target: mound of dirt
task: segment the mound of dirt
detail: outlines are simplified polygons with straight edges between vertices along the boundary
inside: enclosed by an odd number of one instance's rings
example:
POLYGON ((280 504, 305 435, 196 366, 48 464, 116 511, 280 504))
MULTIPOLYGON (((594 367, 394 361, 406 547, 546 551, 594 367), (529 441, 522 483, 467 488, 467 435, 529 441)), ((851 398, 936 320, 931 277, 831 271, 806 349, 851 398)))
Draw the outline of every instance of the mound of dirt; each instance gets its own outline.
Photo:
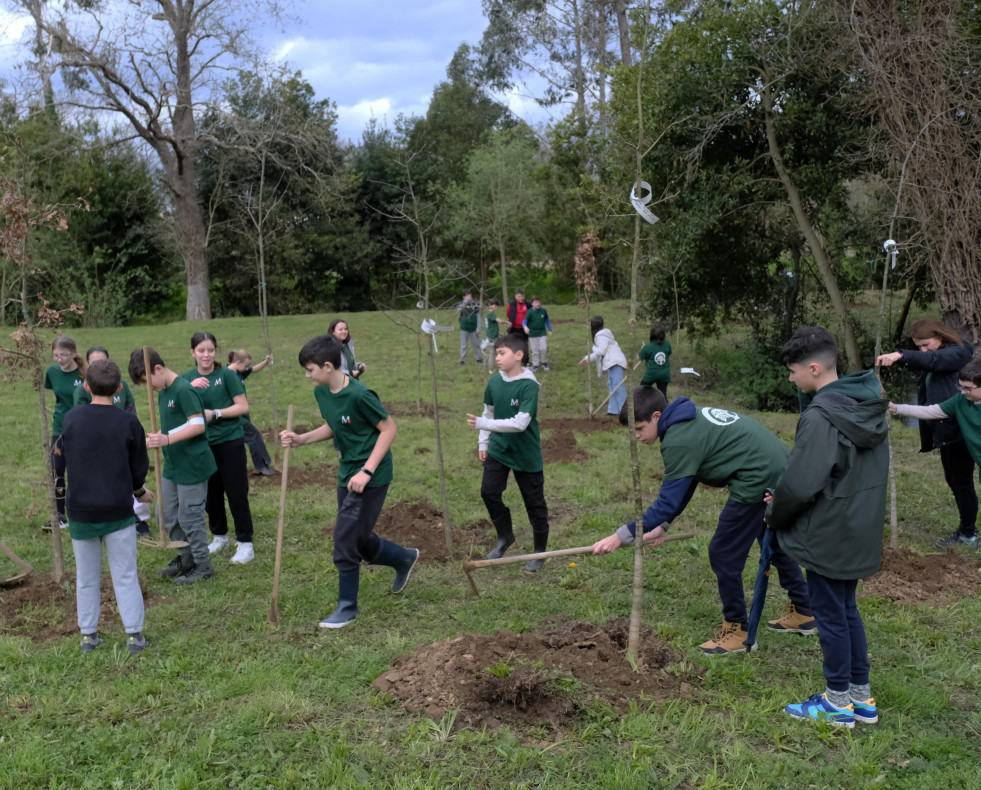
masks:
POLYGON ((553 418, 540 421, 540 430, 551 431, 551 435, 541 443, 543 459, 545 464, 560 463, 582 463, 588 459, 588 453, 577 445, 576 434, 587 435, 597 431, 608 430, 613 427, 620 428, 617 422, 606 417, 597 417, 596 419, 580 418, 553 418))
MULTIPOLYGON (((52 574, 36 574, 29 577, 17 586, 0 590, 0 634, 25 636, 36 643, 78 634, 77 615, 74 579, 66 578, 60 583, 56 582, 52 574)), ((101 604, 100 631, 123 631, 110 577, 105 573, 101 580, 101 604)), ((148 597, 145 584, 141 581, 145 607, 149 608, 169 600, 166 596, 148 597)))
POLYGON ((439 721, 448 711, 457 710, 456 726, 498 728, 505 724, 520 731, 546 723, 557 735, 568 732, 579 723, 578 714, 598 701, 625 712, 632 701, 642 698, 654 702, 693 694, 700 673, 690 672, 684 677, 663 671, 682 658, 646 626, 641 626, 641 671, 633 672, 625 657, 629 620, 619 616, 602 625, 559 618, 544 622, 537 630, 519 635, 503 628, 491 636, 468 634, 423 646, 411 654, 396 657, 391 670, 374 680, 376 691, 392 696, 408 711, 439 721))
POLYGON ((921 555, 904 548, 896 549, 886 547, 883 552, 882 567, 879 573, 863 581, 860 592, 861 597, 878 597, 892 600, 897 603, 929 603, 944 606, 952 600, 976 596, 981 585, 981 574, 977 559, 960 555, 955 550, 939 554, 921 555))

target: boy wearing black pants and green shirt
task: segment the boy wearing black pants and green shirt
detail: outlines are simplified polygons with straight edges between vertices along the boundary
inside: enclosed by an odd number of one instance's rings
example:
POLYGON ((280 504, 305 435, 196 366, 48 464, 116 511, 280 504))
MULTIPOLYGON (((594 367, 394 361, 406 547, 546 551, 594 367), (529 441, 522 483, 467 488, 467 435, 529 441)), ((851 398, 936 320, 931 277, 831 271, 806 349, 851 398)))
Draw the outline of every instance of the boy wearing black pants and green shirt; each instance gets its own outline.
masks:
POLYGON ((337 492, 338 512, 334 530, 334 561, 339 577, 338 603, 336 610, 318 624, 321 628, 336 629, 354 622, 358 612, 358 596, 361 562, 389 566, 395 570, 392 593, 402 592, 419 557, 419 549, 407 549, 374 534, 373 529, 382 508, 393 473, 391 446, 397 433, 396 425, 374 392, 342 371, 342 347, 331 335, 321 335, 307 342, 299 353, 299 361, 309 379, 316 385, 314 392, 325 425, 303 434, 282 430, 280 437, 283 447, 296 447, 334 438, 340 455, 337 492))
POLYGON ((807 585, 822 647, 826 690, 798 704, 787 705, 783 710, 797 719, 820 720, 851 729, 856 721, 869 724, 878 722, 877 706, 870 692, 867 638, 855 597, 858 580, 877 573, 881 563, 889 454, 886 400, 880 397, 880 383, 872 370, 837 377, 838 346, 826 328, 802 326, 781 349, 780 361, 790 370, 789 380, 800 388, 803 409, 786 469, 775 488, 766 513, 767 525, 775 530, 781 547, 807 571, 807 585))
POLYGON ((216 465, 206 437, 204 411, 199 396, 190 383, 168 368, 155 350, 149 349, 150 372, 146 371, 143 350, 137 349, 130 354, 129 373, 134 384, 146 383, 158 394, 160 432, 148 434, 146 442, 149 448, 162 448, 164 461, 160 495, 165 519, 165 527, 171 540, 188 543, 168 565, 157 571, 158 575, 173 579, 175 584, 192 584, 215 575, 208 550, 207 529, 205 518, 209 479, 216 470, 216 465))
MULTIPOLYGON (((661 390, 642 385, 634 391, 636 440, 649 446, 660 440, 664 466, 663 481, 654 504, 644 512, 642 529, 645 543, 659 546, 672 521, 683 512, 700 482, 715 488, 728 487, 730 496, 719 516, 717 527, 709 546, 709 560, 717 581, 725 620, 714 638, 698 646, 705 655, 724 655, 754 650, 757 644, 746 644, 748 619, 742 575, 752 545, 764 537, 765 492, 776 483, 785 466, 787 451, 782 442, 761 424, 745 416, 719 408, 699 407, 683 396, 668 404, 661 390)), ((778 568, 779 581, 791 598, 786 615, 767 624, 771 630, 806 635, 813 634, 815 626, 801 569, 776 546, 771 563, 778 568)), ((593 554, 606 554, 635 541, 636 522, 630 522, 593 546, 593 554)), ((627 425, 626 404, 620 414, 620 423, 627 425)))
MULTIPOLYGON (((548 511, 544 496, 544 476, 537 413, 539 383, 532 372, 523 366, 528 354, 527 339, 509 332, 495 341, 495 357, 500 373, 491 377, 485 390, 483 416, 467 415, 468 427, 480 431, 478 439, 478 456, 484 467, 481 494, 497 534, 497 542, 486 558, 499 559, 515 541, 510 510, 503 502, 502 494, 506 488, 509 473, 513 471, 533 530, 534 553, 546 551, 549 530, 548 511)), ((525 564, 524 573, 533 574, 541 570, 545 560, 535 559, 525 564)))
POLYGON ((97 631, 101 606, 100 588, 103 546, 108 560, 119 613, 127 634, 128 651, 134 655, 143 651, 148 644, 143 632, 144 604, 137 572, 136 518, 133 512, 133 497, 144 503, 150 502, 154 496, 143 487, 149 464, 143 428, 135 415, 113 407, 113 398, 122 390, 120 369, 109 360, 98 360, 88 367, 84 384, 92 403, 84 409, 72 409, 64 417, 62 442, 68 478, 67 509, 77 572, 77 609, 82 653, 91 653, 102 641, 97 631))

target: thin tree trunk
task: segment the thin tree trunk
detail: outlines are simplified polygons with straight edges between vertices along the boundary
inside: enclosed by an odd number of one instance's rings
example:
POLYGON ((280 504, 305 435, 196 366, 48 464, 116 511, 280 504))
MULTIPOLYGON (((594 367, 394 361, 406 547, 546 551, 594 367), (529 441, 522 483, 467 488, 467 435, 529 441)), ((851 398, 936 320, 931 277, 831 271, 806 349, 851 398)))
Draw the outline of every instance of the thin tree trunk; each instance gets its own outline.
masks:
POLYGON ((837 282, 831 263, 816 230, 807 216, 800 193, 784 161, 777 139, 773 111, 773 103, 769 75, 764 75, 764 85, 760 94, 763 105, 767 140, 772 162, 787 195, 792 211, 814 257, 820 276, 840 323, 844 341, 844 348, 849 372, 861 370, 861 356, 848 308, 837 282))
POLYGON ((443 520, 443 527, 446 550, 448 555, 452 552, 453 544, 452 527, 452 521, 446 487, 446 479, 441 437, 438 396, 437 373, 435 358, 435 334, 430 336, 429 351, 430 369, 432 388, 433 413, 436 442, 437 459, 439 471, 440 490, 443 520))
POLYGON ((632 57, 629 33, 629 25, 627 15, 627 0, 617 0, 615 10, 618 25, 621 56, 621 63, 628 67, 632 65, 632 57))

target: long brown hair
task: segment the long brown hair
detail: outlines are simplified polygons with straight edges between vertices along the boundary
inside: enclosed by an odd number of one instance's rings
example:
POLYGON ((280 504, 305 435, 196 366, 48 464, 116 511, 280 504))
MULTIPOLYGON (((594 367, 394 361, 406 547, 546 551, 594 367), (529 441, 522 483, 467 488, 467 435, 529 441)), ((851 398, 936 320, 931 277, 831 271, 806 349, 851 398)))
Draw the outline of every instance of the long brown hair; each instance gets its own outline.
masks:
POLYGON ((52 352, 58 349, 66 351, 72 354, 75 362, 80 372, 80 376, 84 379, 86 372, 87 365, 85 360, 79 355, 76 342, 70 337, 66 335, 62 335, 55 338, 51 345, 52 352))
POLYGON ((911 325, 910 336, 912 340, 926 340, 937 336, 942 342, 942 346, 953 344, 963 347, 963 342, 957 333, 938 319, 927 316, 919 319, 911 325))

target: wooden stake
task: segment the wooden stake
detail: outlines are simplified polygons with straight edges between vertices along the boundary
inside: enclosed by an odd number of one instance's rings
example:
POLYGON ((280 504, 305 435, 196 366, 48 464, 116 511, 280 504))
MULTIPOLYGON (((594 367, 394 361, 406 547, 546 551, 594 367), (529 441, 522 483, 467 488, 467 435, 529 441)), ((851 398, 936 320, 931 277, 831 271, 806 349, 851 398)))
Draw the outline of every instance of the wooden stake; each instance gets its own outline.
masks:
MULTIPOLYGON (((595 410, 590 411, 590 418, 595 417, 596 415, 617 391, 628 379, 624 375, 624 379, 615 387, 595 410)), ((635 370, 641 364, 642 359, 635 364, 631 370, 635 370)))
MULTIPOLYGON (((283 539, 284 535, 284 521, 288 476, 290 447, 284 447, 283 452, 281 490, 275 559, 272 599, 271 607, 267 613, 267 624, 278 626, 279 622, 278 599, 283 539)), ((294 411, 294 407, 291 403, 288 408, 286 431, 292 431, 294 411)))

